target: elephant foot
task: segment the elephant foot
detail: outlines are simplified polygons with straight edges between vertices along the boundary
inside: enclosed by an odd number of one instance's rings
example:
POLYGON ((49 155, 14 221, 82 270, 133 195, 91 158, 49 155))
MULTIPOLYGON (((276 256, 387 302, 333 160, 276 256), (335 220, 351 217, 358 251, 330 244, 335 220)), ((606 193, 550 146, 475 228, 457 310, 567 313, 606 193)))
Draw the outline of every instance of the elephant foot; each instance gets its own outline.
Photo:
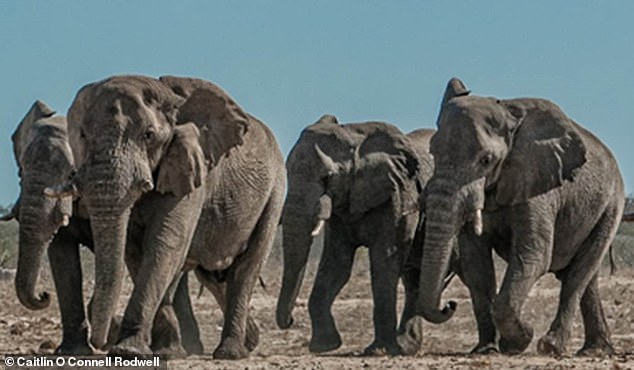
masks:
POLYGON ((257 324, 253 318, 250 315, 247 320, 245 339, 245 346, 249 352, 252 352, 257 346, 259 342, 259 328, 257 324))
POLYGON ((277 313, 276 316, 276 322, 279 328, 282 329, 287 329, 291 327, 293 325, 294 321, 292 314, 285 314, 277 313))
POLYGON ((145 341, 137 337, 133 336, 124 339, 120 341, 109 350, 108 355, 132 356, 148 355, 152 354, 152 351, 145 341))
POLYGON ((174 359, 181 359, 186 358, 188 354, 186 350, 179 344, 174 345, 153 350, 153 352, 161 357, 169 360, 174 359))
POLYGON ((471 354, 491 354, 498 353, 500 352, 496 343, 489 342, 491 343, 487 343, 481 344, 479 343, 472 349, 471 354))
POLYGON ((531 327, 521 326, 518 335, 510 337, 501 337, 499 343, 499 348, 502 353, 512 355, 521 353, 527 348, 531 341, 533 337, 533 330, 531 327))
POLYGON ((375 341, 363 350, 363 356, 384 356, 388 355, 392 356, 401 355, 401 349, 397 343, 389 344, 379 343, 375 341))
POLYGON ((593 343, 585 343, 583 347, 576 353, 577 356, 598 357, 602 357, 612 355, 616 352, 609 340, 601 339, 593 343))
POLYGON ((236 339, 231 337, 226 338, 222 339, 220 344, 215 350, 213 354, 213 359, 219 359, 234 360, 246 358, 249 356, 249 352, 245 345, 240 341, 236 339))
POLYGON ((57 355, 65 356, 70 355, 81 355, 83 356, 92 355, 96 352, 94 350, 87 341, 70 343, 63 341, 60 346, 56 348, 55 353, 57 355))
POLYGON ((122 319, 123 321, 123 315, 117 315, 112 318, 108 334, 106 345, 101 349, 107 350, 114 346, 118 339, 120 334, 122 319))
POLYGON ((537 350, 539 354, 544 355, 555 356, 559 356, 565 353, 565 347, 564 340, 561 335, 558 335, 552 332, 548 332, 544 337, 540 338, 537 344, 537 350))
POLYGON ((409 356, 414 355, 420 350, 423 338, 423 321, 422 317, 416 316, 406 322, 405 327, 403 332, 397 336, 397 341, 401 354, 409 356))
POLYGON ((340 347, 342 344, 341 338, 338 332, 333 332, 335 333, 327 336, 317 336, 313 335, 310 342, 309 347, 309 351, 313 353, 322 353, 334 350, 340 347))
POLYGON ((204 353, 204 348, 202 343, 199 338, 198 340, 183 340, 183 341, 182 345, 188 355, 199 355, 204 353))

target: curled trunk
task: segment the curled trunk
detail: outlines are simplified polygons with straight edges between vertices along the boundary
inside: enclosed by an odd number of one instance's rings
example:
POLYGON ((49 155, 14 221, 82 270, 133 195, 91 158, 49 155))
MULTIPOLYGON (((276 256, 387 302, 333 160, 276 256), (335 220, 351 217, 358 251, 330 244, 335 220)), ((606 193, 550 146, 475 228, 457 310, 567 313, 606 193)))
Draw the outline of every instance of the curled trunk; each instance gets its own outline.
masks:
POLYGON ((441 296, 445 284, 444 280, 448 271, 455 236, 457 232, 457 200, 453 197, 447 195, 431 193, 427 198, 426 224, 423 256, 421 264, 421 273, 419 295, 417 310, 427 320, 434 323, 441 323, 451 318, 456 308, 456 304, 453 300, 440 309, 441 296))
MULTIPOLYGON (((48 307, 50 303, 50 296, 46 291, 36 295, 35 290, 39 276, 42 258, 48 245, 48 240, 42 240, 38 236, 37 224, 31 225, 21 224, 19 232, 19 246, 17 270, 15 280, 15 286, 17 295, 20 302, 29 309, 34 310, 39 310, 48 307)), ((23 218, 28 220, 28 215, 24 215, 23 218)))

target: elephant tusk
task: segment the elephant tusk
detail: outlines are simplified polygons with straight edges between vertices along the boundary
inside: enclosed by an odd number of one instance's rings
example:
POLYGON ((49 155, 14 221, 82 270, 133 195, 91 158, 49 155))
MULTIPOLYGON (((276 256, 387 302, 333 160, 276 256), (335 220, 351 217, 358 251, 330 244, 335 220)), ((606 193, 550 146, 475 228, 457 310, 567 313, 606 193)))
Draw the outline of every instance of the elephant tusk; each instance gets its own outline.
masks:
POLYGON ((61 224, 62 224, 63 228, 64 227, 68 226, 69 222, 69 216, 67 215, 63 215, 61 224))
POLYGON ((44 190, 44 195, 55 198, 62 198, 70 196, 76 197, 79 195, 78 191, 76 187, 73 183, 67 183, 67 184, 50 187, 46 187, 44 190))
POLYGON ((320 219, 315 227, 311 233, 312 238, 313 237, 316 237, 321 231, 321 230, 325 224, 325 220, 321 219, 320 219))
POLYGON ((456 274, 454 271, 451 271, 448 275, 444 280, 443 285, 443 290, 447 288, 447 287, 450 283, 456 274))
POLYGON ((482 234, 483 230, 483 226, 482 213, 481 209, 477 209, 479 210, 476 210, 473 219, 473 229, 475 234, 479 236, 482 234))

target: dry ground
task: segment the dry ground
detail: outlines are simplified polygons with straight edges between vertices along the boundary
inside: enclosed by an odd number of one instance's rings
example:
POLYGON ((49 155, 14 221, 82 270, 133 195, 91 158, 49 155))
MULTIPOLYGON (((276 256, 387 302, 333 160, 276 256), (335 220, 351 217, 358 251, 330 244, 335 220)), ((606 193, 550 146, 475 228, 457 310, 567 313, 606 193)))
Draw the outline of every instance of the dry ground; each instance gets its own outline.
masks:
MULTIPOLYGON (((634 269, 624 268, 614 276, 601 275, 601 292, 613 339, 618 355, 606 358, 581 358, 571 355, 582 345, 583 331, 580 315, 576 319, 568 356, 557 358, 537 356, 535 349, 536 338, 545 333, 554 315, 558 299, 559 283, 551 276, 544 276, 534 288, 524 311, 525 316, 535 329, 536 337, 524 355, 511 357, 501 355, 471 356, 467 354, 476 341, 475 321, 472 314, 467 289, 455 278, 445 296, 456 300, 460 305, 453 319, 441 325, 425 324, 425 334, 422 352, 414 357, 360 357, 359 353, 371 342, 373 334, 371 321, 372 303, 369 283, 367 255, 360 249, 351 279, 339 296, 333 309, 344 343, 341 349, 329 354, 318 356, 309 353, 307 347, 310 335, 310 325, 306 307, 308 295, 315 269, 314 262, 310 267, 295 313, 295 323, 290 330, 280 330, 275 326, 274 310, 281 277, 281 267, 275 255, 269 260, 263 277, 268 286, 266 291, 261 287, 257 287, 252 302, 252 308, 261 328, 261 342, 249 359, 235 362, 213 360, 211 354, 219 339, 222 322, 221 314, 210 293, 206 292, 199 298, 193 297, 194 308, 201 327, 206 354, 168 362, 169 369, 287 369, 298 368, 321 369, 356 369, 363 368, 390 369, 463 369, 467 368, 582 369, 588 368, 607 369, 634 369, 634 269)), ((29 311, 20 305, 15 294, 12 280, 0 280, 0 353, 50 353, 61 339, 61 328, 57 303, 42 311, 29 311)), ((41 286, 54 294, 49 272, 44 270, 41 286)), ((192 296, 198 291, 198 282, 191 278, 192 296)), ((91 281, 85 284, 86 292, 91 291, 91 281)), ((131 287, 128 282, 125 289, 128 293, 131 287)), ((123 311, 123 299, 119 307, 123 311)))

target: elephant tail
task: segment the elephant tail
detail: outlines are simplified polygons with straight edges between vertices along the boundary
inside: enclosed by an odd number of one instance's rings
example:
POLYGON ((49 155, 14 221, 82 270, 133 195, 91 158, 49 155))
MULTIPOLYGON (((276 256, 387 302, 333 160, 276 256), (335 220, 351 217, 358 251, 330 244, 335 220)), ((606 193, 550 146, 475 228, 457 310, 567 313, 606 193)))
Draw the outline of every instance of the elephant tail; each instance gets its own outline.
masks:
POLYGON ((614 244, 612 243, 609 248, 609 254, 610 272, 610 276, 614 275, 617 271, 618 270, 617 267, 614 254, 614 244))
POLYGON ((261 274, 259 275, 258 276, 258 280, 261 287, 267 295, 271 295, 269 291, 268 290, 268 286, 264 280, 261 274))

